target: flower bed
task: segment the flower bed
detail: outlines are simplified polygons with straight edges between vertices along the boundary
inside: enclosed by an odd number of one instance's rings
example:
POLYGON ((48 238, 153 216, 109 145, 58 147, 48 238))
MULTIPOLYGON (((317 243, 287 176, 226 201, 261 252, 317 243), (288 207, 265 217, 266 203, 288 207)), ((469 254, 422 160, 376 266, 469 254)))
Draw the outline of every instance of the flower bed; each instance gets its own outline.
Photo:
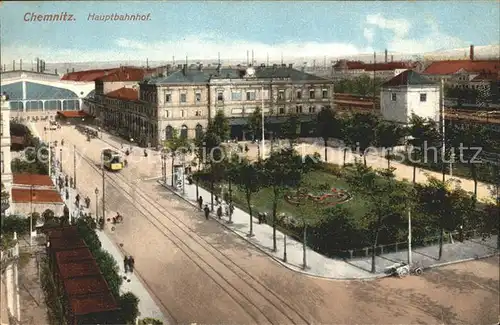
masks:
POLYGON ((315 193, 296 193, 291 192, 287 193, 284 197, 287 202, 294 205, 299 204, 305 199, 308 199, 326 206, 334 206, 338 204, 342 204, 347 202, 353 198, 350 193, 343 189, 331 188, 331 192, 315 193))

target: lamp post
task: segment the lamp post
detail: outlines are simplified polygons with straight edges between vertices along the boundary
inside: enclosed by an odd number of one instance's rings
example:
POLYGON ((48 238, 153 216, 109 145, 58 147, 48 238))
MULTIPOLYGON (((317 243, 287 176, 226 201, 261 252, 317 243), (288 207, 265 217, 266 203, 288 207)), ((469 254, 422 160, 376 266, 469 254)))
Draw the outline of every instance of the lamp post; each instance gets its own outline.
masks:
POLYGON ((261 120, 262 136, 261 134, 262 140, 261 145, 262 147, 260 151, 262 161, 263 160, 265 159, 265 125, 264 121, 265 117, 264 112, 264 87, 262 83, 261 90, 261 116, 262 122, 261 120))
POLYGON ((104 157, 102 152, 101 154, 101 161, 102 179, 102 202, 103 200, 102 207, 102 218, 104 221, 106 217, 105 214, 105 176, 104 161, 104 157))
POLYGON ((62 153, 62 148, 60 148, 60 153, 59 151, 60 155, 59 159, 60 163, 60 170, 61 174, 63 170, 62 153))
POLYGON ((32 241, 33 223, 33 212, 34 214, 33 207, 33 198, 37 197, 36 196, 36 193, 33 187, 33 185, 31 185, 30 188, 30 248, 32 248, 32 241))
POLYGON ((96 186, 95 190, 96 202, 96 218, 97 222, 99 220, 98 215, 98 198, 99 190, 96 186))
POLYGON ((76 157, 76 145, 74 145, 73 148, 73 165, 73 188, 76 189, 76 157))

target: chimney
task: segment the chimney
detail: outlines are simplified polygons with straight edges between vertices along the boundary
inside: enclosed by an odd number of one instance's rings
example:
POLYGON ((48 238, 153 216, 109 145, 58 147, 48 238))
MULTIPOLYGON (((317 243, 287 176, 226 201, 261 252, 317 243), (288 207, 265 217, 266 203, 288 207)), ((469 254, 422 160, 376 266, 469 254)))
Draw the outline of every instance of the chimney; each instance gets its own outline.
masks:
POLYGON ((58 74, 57 69, 56 67, 55 72, 56 76, 58 74))
POLYGON ((177 68, 179 69, 179 70, 183 68, 183 65, 182 64, 178 64, 177 68))
POLYGON ((203 64, 199 64, 198 67, 199 71, 203 71, 203 64))
POLYGON ((220 75, 222 66, 221 64, 218 64, 216 70, 218 75, 220 75))
POLYGON ((273 64, 273 69, 276 70, 278 66, 277 64, 273 64))
POLYGON ((286 67, 286 64, 284 63, 283 62, 281 66, 284 68, 286 67))
POLYGON ((388 52, 386 48, 385 51, 385 63, 388 63, 388 52))
POLYGON ((22 59, 20 59, 20 70, 22 70, 22 59))
POLYGON ((13 60, 13 71, 15 71, 15 60, 13 60))
POLYGON ((75 68, 72 68, 72 72, 74 73, 75 72, 75 68))
POLYGON ((187 73, 188 65, 186 64, 184 64, 182 70, 183 70, 183 74, 186 75, 187 75, 187 73))
POLYGON ((69 73, 69 68, 67 68, 67 73, 69 73))
POLYGON ((474 60, 474 45, 470 45, 470 59, 471 61, 474 60))
POLYGON ((393 62, 393 55, 391 55, 391 62, 393 62))
POLYGON ((288 66, 289 68, 293 68, 293 64, 289 64, 288 66))
POLYGON ((36 72, 40 72, 40 59, 39 58, 35 59, 37 60, 37 63, 36 72))

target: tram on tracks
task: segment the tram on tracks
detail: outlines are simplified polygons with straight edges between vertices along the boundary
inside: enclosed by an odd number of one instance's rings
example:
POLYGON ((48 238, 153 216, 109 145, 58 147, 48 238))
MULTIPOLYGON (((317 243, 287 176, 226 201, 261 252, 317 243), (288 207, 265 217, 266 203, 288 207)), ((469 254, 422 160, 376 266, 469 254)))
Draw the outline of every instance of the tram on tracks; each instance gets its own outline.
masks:
POLYGON ((124 166, 124 162, 121 154, 118 152, 114 150, 110 149, 104 149, 102 152, 103 166, 108 170, 113 171, 117 171, 122 170, 124 166))

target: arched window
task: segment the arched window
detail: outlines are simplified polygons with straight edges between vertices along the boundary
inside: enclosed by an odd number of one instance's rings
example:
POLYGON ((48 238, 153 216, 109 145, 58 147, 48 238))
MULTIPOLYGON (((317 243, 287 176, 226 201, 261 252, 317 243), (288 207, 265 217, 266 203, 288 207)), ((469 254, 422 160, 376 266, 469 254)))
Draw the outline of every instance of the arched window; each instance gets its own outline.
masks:
POLYGON ((186 125, 182 125, 181 130, 180 136, 182 139, 186 139, 188 136, 188 127, 186 125))
POLYGON ((199 124, 197 124, 195 128, 195 135, 196 139, 201 139, 203 135, 203 127, 199 124))
POLYGON ((168 125, 165 130, 165 139, 168 140, 173 138, 173 130, 172 126, 168 125))

